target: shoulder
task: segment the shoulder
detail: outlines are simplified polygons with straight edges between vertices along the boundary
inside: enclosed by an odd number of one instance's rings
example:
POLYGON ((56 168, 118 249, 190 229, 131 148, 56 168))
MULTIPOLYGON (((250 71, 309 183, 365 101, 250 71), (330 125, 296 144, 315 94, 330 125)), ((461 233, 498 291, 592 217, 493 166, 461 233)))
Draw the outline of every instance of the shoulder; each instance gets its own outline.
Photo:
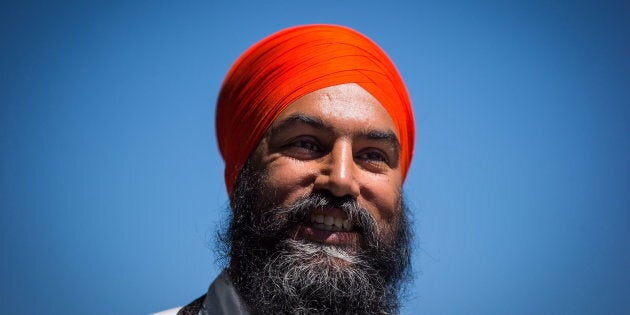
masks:
POLYGON ((167 310, 158 313, 150 314, 153 315, 194 315, 198 314, 203 307, 203 302, 205 299, 206 295, 203 295, 187 305, 183 307, 178 307, 167 310))
POLYGON ((157 313, 151 314, 152 315, 176 315, 182 307, 178 307, 174 308, 162 311, 157 313))

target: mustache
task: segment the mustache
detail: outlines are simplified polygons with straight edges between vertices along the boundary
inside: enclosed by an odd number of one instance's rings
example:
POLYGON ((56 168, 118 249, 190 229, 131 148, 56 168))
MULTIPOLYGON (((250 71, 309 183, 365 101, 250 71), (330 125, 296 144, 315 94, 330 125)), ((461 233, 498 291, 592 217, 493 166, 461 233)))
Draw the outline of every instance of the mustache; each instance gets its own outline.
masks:
POLYGON ((314 191, 310 194, 302 197, 291 204, 286 206, 264 207, 263 213, 258 216, 260 222, 253 222, 247 227, 251 233, 260 239, 272 238, 276 239, 290 235, 297 225, 310 222, 310 217, 313 211, 320 208, 337 208, 345 212, 349 220, 353 222, 354 231, 360 233, 365 239, 367 244, 373 244, 377 242, 376 223, 374 219, 365 208, 361 207, 356 199, 350 196, 337 197, 326 191, 314 191))

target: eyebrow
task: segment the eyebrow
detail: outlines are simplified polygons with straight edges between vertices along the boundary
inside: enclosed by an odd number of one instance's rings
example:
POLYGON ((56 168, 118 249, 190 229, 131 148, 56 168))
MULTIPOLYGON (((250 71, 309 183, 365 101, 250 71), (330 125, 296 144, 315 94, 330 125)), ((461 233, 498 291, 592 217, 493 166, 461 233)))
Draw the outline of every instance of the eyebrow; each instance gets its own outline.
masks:
MULTIPOLYGON (((272 135, 287 129, 301 123, 309 125, 313 128, 323 130, 332 134, 335 129, 331 126, 326 124, 323 119, 303 114, 297 113, 289 116, 283 120, 277 125, 269 129, 268 136, 272 136, 272 135)), ((362 138, 373 140, 386 141, 397 153, 400 152, 400 143, 398 138, 394 132, 390 130, 370 130, 366 132, 357 132, 352 135, 362 138)))
POLYGON ((400 151, 400 143, 397 136, 396 135, 393 131, 389 130, 371 130, 365 134, 365 138, 372 140, 384 140, 390 144, 397 152, 400 151))
POLYGON ((268 135, 272 135, 276 133, 280 132, 294 126, 297 124, 302 123, 309 125, 316 129, 320 129, 332 132, 332 128, 324 123, 321 119, 314 117, 302 114, 292 114, 283 120, 278 124, 276 126, 272 126, 268 131, 268 135))

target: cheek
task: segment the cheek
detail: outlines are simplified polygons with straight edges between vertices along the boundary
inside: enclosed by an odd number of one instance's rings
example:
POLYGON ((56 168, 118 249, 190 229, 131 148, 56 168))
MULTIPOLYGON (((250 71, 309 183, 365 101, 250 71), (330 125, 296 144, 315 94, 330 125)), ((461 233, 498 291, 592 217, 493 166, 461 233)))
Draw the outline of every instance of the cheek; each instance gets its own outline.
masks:
POLYGON ((401 198, 401 186, 402 184, 400 176, 388 176, 376 175, 363 186, 362 193, 362 197, 369 206, 372 213, 375 219, 380 226, 387 226, 393 223, 395 218, 399 215, 401 198))
POLYGON ((299 161, 283 159, 278 159, 266 165, 266 178, 265 183, 268 191, 273 194, 275 201, 280 204, 286 205, 299 198, 308 194, 308 191, 312 185, 316 176, 307 163, 299 161))

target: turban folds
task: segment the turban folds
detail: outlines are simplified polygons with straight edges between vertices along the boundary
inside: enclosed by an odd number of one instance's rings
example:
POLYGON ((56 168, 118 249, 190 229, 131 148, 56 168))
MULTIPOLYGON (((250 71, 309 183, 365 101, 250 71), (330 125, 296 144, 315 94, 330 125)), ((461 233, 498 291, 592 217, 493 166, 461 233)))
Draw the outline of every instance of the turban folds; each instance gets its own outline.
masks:
POLYGON ((281 112, 297 99, 307 94, 326 87, 347 83, 356 83, 375 97, 387 111, 394 122, 401 146, 400 167, 404 179, 407 173, 413 153, 415 132, 411 101, 402 79, 394 65, 384 51, 368 38, 354 30, 337 25, 306 25, 289 28, 273 34, 250 47, 234 64, 225 78, 217 101, 216 128, 220 152, 226 164, 225 177, 227 191, 231 194, 235 182, 243 166, 268 129, 281 112))

